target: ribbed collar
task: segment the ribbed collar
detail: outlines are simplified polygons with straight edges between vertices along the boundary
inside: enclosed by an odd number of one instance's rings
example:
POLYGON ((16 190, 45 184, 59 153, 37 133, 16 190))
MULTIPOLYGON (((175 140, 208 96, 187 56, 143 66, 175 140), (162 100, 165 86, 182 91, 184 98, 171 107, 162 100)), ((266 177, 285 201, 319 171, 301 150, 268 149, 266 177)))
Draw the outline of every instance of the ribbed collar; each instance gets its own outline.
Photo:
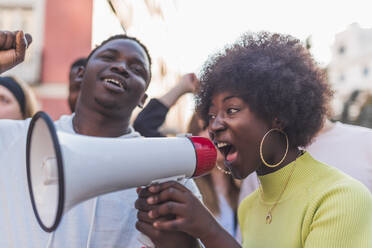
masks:
POLYGON ((287 198, 294 189, 299 183, 302 183, 306 176, 311 170, 308 165, 314 163, 315 161, 307 151, 305 153, 289 164, 281 169, 275 172, 265 175, 258 177, 260 181, 261 185, 262 191, 260 189, 260 197, 266 204, 271 204, 277 201, 279 196, 282 192, 288 178, 291 174, 293 167, 293 173, 280 200, 281 201, 287 198))
MULTIPOLYGON (((56 125, 58 131, 61 131, 66 132, 72 134, 77 134, 74 129, 73 126, 73 119, 75 115, 75 113, 74 113, 70 115, 63 115, 59 120, 55 121, 55 125, 56 125)), ((136 132, 132 126, 129 126, 129 133, 128 133, 116 138, 134 138, 142 136, 137 132, 136 132)))

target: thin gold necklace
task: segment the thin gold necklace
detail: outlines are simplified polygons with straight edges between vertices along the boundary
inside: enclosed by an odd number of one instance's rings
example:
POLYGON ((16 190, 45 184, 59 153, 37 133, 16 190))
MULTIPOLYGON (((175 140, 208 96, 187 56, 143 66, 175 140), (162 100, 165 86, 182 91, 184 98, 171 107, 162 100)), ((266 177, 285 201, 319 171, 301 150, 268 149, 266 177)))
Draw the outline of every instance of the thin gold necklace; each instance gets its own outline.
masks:
MULTIPOLYGON (((278 198, 273 205, 269 209, 265 219, 266 219, 266 224, 270 224, 272 221, 272 213, 275 208, 280 200, 293 174, 294 170, 296 166, 296 163, 298 156, 297 156, 294 162, 294 164, 290 173, 290 174, 287 179, 282 191, 281 192, 278 198)), ((261 197, 262 200, 263 198, 263 193, 262 186, 257 177, 258 182, 260 186, 259 185, 259 190, 261 197)))
POLYGON ((216 168, 221 172, 226 175, 231 175, 232 173, 231 172, 226 170, 222 168, 217 164, 216 163, 216 168))

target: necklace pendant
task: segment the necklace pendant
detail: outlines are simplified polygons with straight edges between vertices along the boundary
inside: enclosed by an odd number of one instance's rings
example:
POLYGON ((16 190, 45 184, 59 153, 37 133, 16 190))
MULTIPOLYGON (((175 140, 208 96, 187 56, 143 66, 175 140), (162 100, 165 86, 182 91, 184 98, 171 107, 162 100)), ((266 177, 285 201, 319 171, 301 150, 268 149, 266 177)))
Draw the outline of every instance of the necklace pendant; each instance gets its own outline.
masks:
POLYGON ((272 220, 272 216, 270 212, 269 212, 266 217, 266 224, 270 224, 272 220))

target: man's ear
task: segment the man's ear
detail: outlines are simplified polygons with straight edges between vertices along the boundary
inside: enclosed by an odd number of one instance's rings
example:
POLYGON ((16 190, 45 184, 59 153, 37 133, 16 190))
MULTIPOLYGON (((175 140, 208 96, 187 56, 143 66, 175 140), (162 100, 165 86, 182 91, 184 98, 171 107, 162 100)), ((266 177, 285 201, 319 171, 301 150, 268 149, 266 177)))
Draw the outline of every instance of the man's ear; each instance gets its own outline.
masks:
POLYGON ((76 74, 75 81, 76 82, 80 84, 82 83, 83 78, 85 70, 85 67, 84 66, 80 66, 79 65, 78 70, 76 74))
POLYGON ((138 107, 143 108, 147 98, 148 98, 148 95, 145 93, 142 97, 139 104, 138 103, 138 107))

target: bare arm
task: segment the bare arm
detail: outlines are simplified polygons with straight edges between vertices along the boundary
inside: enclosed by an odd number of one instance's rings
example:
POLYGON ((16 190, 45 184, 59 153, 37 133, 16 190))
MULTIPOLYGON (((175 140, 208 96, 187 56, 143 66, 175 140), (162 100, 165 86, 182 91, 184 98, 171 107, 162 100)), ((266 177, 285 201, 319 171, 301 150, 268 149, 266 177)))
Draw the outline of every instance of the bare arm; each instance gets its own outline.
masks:
POLYGON ((177 101, 184 94, 193 92, 197 89, 199 82, 194 73, 190 73, 182 76, 176 86, 174 87, 164 95, 158 99, 152 99, 138 115, 133 124, 133 127, 142 135, 146 137, 160 137, 164 136, 158 129, 164 122, 166 118, 167 114, 169 110, 177 101))
POLYGON ((195 92, 198 86, 199 82, 195 74, 193 73, 189 73, 182 76, 179 81, 174 88, 173 88, 168 92, 166 94, 159 98, 159 101, 163 103, 165 106, 169 108, 174 105, 181 96, 187 93, 190 93, 195 92))

